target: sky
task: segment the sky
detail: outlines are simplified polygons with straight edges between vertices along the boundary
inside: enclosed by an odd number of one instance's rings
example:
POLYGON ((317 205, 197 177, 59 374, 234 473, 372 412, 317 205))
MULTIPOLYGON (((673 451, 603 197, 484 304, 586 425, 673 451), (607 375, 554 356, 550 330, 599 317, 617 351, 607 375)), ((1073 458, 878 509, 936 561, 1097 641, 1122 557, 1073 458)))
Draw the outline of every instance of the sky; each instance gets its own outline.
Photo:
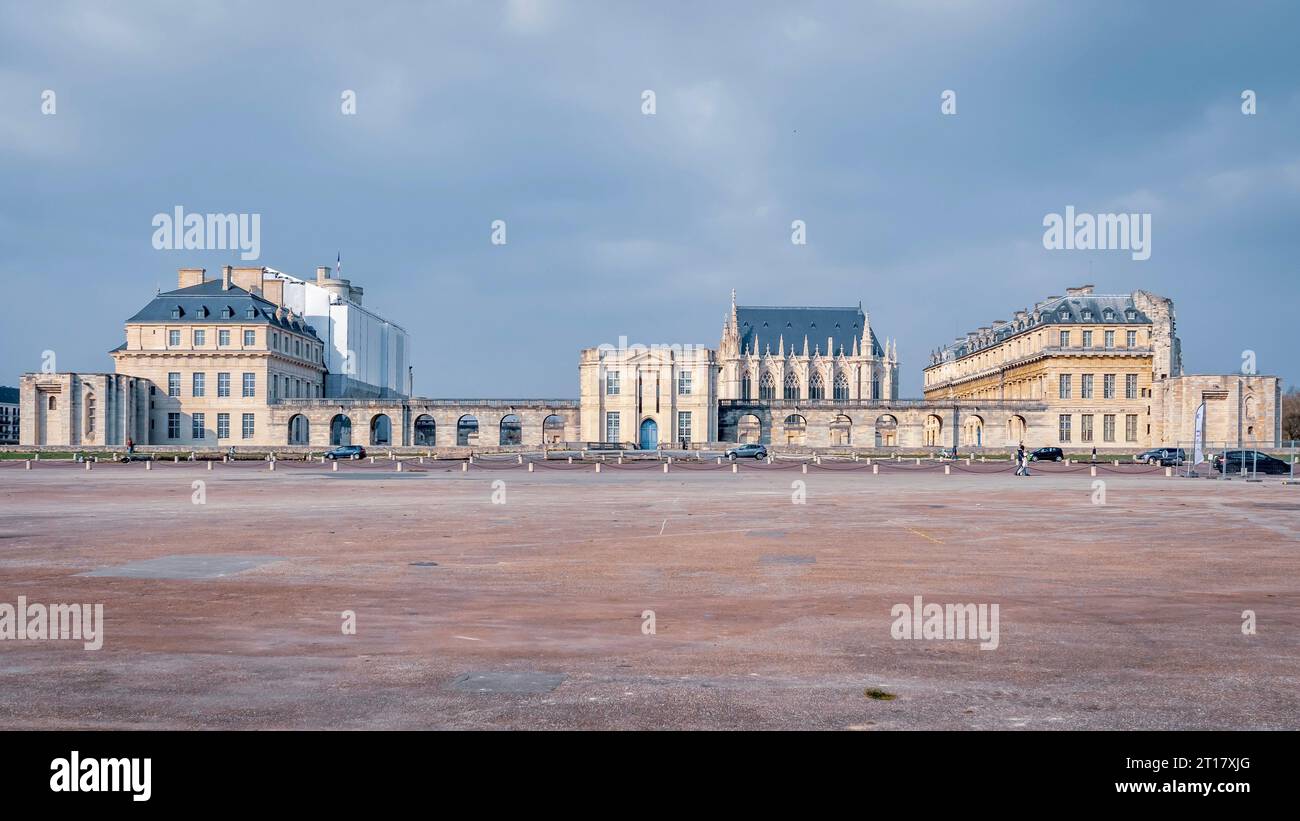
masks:
POLYGON ((1108 294, 1143 289, 1173 298, 1187 373, 1233 373, 1252 350, 1259 371, 1300 383, 1293 331, 1300 229, 1300 7, 1292 3, 1040 2, 647 3, 534 0, 429 3, 3 2, 0 24, 0 385, 39 368, 48 349, 62 371, 110 371, 125 319, 176 281, 176 268, 263 265, 306 278, 341 255, 344 275, 365 289, 365 304, 411 332, 416 394, 433 397, 576 397, 579 349, 620 340, 717 345, 733 288, 741 305, 864 305, 878 336, 897 340, 902 397, 918 396, 930 352, 964 333, 1082 283, 1108 294), (187 212, 260 214, 260 259, 244 262, 235 251, 154 249, 152 218, 180 206, 187 212), (1151 258, 1141 261, 1125 250, 1047 250, 1043 218, 1070 206, 1081 212, 1150 214, 1151 258), (805 224, 806 244, 791 242, 793 221, 805 224), (506 223, 505 244, 493 244, 493 221, 506 223), (1255 114, 1243 113, 1243 91, 1254 91, 1255 114), (344 114, 343 92, 355 92, 355 114, 344 114), (943 113, 944 91, 954 92, 955 114, 943 113), (644 113, 644 91, 654 91, 654 114, 644 113))

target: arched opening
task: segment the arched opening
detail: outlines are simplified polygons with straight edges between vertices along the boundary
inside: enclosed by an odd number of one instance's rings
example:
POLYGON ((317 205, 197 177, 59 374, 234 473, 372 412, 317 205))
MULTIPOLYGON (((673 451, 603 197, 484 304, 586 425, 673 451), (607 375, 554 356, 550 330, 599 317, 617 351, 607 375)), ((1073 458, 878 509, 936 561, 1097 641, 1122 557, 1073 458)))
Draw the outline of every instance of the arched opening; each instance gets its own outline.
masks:
POLYGON ((894 447, 898 445, 897 419, 893 415, 885 414, 877 418, 875 422, 875 447, 894 447))
POLYGON ((330 424, 330 442, 331 446, 338 446, 351 445, 352 433, 351 434, 352 426, 349 416, 338 414, 333 417, 330 424))
POLYGON ((522 442, 522 425, 519 417, 514 414, 508 414, 502 418, 499 424, 499 444, 505 446, 520 445, 522 442))
POLYGON ((417 417, 414 422, 413 431, 413 441, 416 446, 432 446, 436 444, 436 422, 432 416, 424 414, 417 417))
POLYGON ((824 399, 824 385, 822 377, 820 373, 814 372, 809 384, 809 394, 808 398, 811 400, 817 400, 824 399))
POLYGON ((760 379, 759 390, 759 400, 771 400, 775 399, 775 382, 770 372, 764 372, 760 379))
POLYGON ((57 410, 57 397, 53 395, 49 395, 47 403, 47 409, 51 411, 57 410))
POLYGON ((791 414, 785 418, 783 425, 787 445, 803 445, 806 441, 806 420, 803 416, 796 414, 791 414))
POLYGON ((465 415, 460 417, 457 423, 457 439, 456 441, 458 446, 475 446, 478 444, 479 424, 477 418, 472 415, 465 415))
POLYGON ((849 400, 849 383, 847 377, 842 373, 837 375, 834 384, 834 399, 837 401, 845 401, 849 400))
POLYGON ((974 415, 969 415, 964 418, 962 425, 962 445, 969 447, 983 447, 982 431, 983 432, 984 421, 980 416, 974 415))
POLYGON ((652 450, 657 449, 658 443, 658 428, 657 423, 654 419, 646 418, 641 423, 639 431, 639 448, 643 450, 652 450))
POLYGON ((292 416, 288 423, 288 439, 287 444, 292 445, 305 445, 309 444, 309 422, 307 417, 301 414, 297 414, 292 416))
POLYGON ((830 424, 830 441, 833 446, 846 446, 852 444, 852 421, 850 417, 844 414, 838 414, 830 424))
POLYGON ((370 427, 370 444, 375 445, 392 445, 391 428, 391 421, 387 415, 383 414, 378 414, 371 418, 370 427))
POLYGON ((800 386, 797 376, 792 372, 785 375, 784 386, 784 399, 789 400, 795 400, 799 399, 799 390, 800 386))
POLYGON ((941 418, 933 414, 927 416, 924 425, 923 437, 924 436, 923 444, 928 447, 936 447, 942 445, 942 434, 943 424, 941 418))
POLYGON ((1010 446, 1017 446, 1023 443, 1027 428, 1026 420, 1021 415, 1012 415, 1007 422, 1007 441, 1010 446))
POLYGON ((543 442, 547 444, 557 444, 564 441, 564 422, 563 418, 555 414, 551 414, 546 417, 543 422, 543 442))
POLYGON ((761 422, 758 416, 753 414, 744 414, 737 422, 737 443, 742 444, 756 444, 761 442, 761 422))

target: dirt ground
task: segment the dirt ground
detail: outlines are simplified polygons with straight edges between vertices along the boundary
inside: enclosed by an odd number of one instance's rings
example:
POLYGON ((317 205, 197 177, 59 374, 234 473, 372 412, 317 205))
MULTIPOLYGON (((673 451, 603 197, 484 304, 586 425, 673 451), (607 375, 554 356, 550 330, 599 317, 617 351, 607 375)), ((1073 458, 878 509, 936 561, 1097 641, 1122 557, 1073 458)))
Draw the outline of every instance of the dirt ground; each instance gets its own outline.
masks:
POLYGON ((401 474, 385 461, 339 466, 281 462, 273 473, 263 463, 118 465, 0 463, 0 602, 103 603, 104 647, 87 651, 79 641, 0 641, 0 728, 442 728, 993 729, 1300 728, 1300 486, 1165 477, 1163 471, 1044 467, 1025 480, 993 465, 954 471, 841 465, 802 472, 797 466, 688 467, 556 465, 529 472, 510 464, 409 463, 401 474), (999 646, 985 651, 972 639, 895 640, 891 607, 924 602, 998 604, 999 646), (344 635, 343 611, 355 612, 356 635, 344 635), (1255 612, 1256 634, 1242 634, 1245 610, 1255 612))

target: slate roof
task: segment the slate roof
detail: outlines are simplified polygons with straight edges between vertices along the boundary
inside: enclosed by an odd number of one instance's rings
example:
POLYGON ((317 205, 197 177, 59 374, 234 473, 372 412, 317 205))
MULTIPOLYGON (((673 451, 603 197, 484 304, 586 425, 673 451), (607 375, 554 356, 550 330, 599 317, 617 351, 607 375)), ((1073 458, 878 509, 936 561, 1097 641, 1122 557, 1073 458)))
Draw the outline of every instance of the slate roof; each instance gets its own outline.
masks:
MULTIPOLYGON (((852 353, 855 339, 861 340, 866 319, 860 305, 856 307, 783 307, 737 306, 736 311, 741 352, 762 354, 770 349, 777 353, 778 340, 783 340, 787 347, 793 344, 796 353, 802 353, 805 335, 810 353, 817 351, 825 356, 828 336, 832 341, 832 353, 838 355, 841 350, 847 355, 852 353)), ((883 349, 873 331, 871 335, 872 350, 876 356, 883 356, 883 349)))
POLYGON ((315 330, 300 318, 291 321, 286 310, 285 316, 277 318, 275 304, 262 297, 233 285, 223 291, 221 279, 213 279, 196 285, 159 294, 126 323, 152 323, 185 324, 189 323, 246 325, 251 324, 268 324, 281 329, 316 337, 315 330), (223 316, 223 310, 230 308, 230 317, 223 316), (173 315, 179 308, 179 318, 173 315))
POLYGON ((962 338, 938 351, 937 361, 951 361, 993 346, 1028 329, 1046 325, 1102 324, 1127 325, 1148 325, 1152 323, 1151 318, 1137 308, 1132 295, 1086 295, 1052 297, 1036 305, 1023 320, 1013 320, 991 330, 977 333, 977 338, 973 340, 962 338))

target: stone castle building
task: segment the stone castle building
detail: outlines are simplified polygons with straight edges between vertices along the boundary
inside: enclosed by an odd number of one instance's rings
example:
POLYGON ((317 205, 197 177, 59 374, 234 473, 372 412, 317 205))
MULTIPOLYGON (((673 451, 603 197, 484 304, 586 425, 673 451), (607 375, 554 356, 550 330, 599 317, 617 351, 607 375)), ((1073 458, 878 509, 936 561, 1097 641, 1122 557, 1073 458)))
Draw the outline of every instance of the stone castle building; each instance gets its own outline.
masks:
MULTIPOLYGON (((1206 442, 1237 443, 1239 430, 1244 444, 1272 446, 1280 440, 1280 382, 1274 375, 1184 376, 1172 300, 1143 291, 1120 295, 1098 295, 1091 285, 1067 289, 1065 296, 1053 296, 977 330, 932 353, 930 365, 924 370, 924 393, 926 400, 969 403, 1033 399, 1046 405, 1047 422, 1055 422, 1055 434, 1046 437, 1050 444, 1068 447, 1191 445, 1196 407, 1206 402, 1206 442)), ((1025 433, 1023 422, 1012 416, 1005 435, 1013 440, 1025 433)), ((978 440, 983 432, 976 429, 972 438, 978 440)))
POLYGON ((177 289, 159 294, 125 323, 125 342, 111 352, 115 373, 30 373, 22 376, 19 400, 21 446, 84 447, 137 445, 192 450, 230 447, 322 449, 343 444, 426 448, 536 447, 544 443, 601 443, 641 449, 757 442, 796 448, 1007 448, 1048 445, 1127 452, 1163 444, 1190 444, 1196 408, 1206 403, 1208 442, 1236 442, 1270 447, 1280 439, 1280 387, 1276 376, 1184 376, 1171 301, 1145 292, 1103 297, 1085 285, 981 329, 934 353, 925 372, 924 399, 899 399, 897 345, 880 341, 861 307, 738 307, 734 291, 717 349, 699 345, 604 345, 580 351, 578 399, 431 399, 411 396, 406 331, 360 306, 361 289, 318 269, 314 284, 267 268, 226 268, 211 280, 203 269, 180 269, 177 289))

